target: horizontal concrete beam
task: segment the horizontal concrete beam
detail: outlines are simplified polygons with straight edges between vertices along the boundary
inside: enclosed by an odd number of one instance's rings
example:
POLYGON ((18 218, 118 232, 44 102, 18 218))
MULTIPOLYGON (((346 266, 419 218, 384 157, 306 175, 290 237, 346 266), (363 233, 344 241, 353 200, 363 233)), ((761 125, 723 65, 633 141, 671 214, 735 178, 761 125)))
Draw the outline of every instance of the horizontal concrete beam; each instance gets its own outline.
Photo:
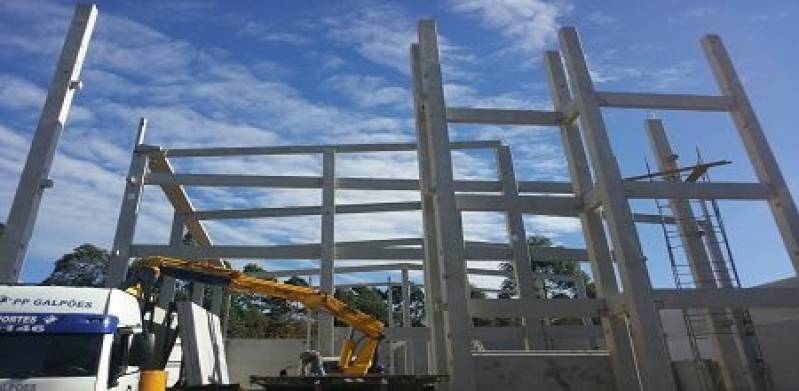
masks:
POLYGON ((518 181, 518 191, 521 193, 540 193, 563 194, 573 194, 573 189, 570 182, 546 181, 518 181))
POLYGON ((547 111, 503 109, 487 108, 473 108, 451 107, 446 109, 447 121, 451 123, 463 123, 482 124, 505 125, 559 126, 563 115, 559 112, 547 111))
MULTIPOLYGON (((266 176, 219 174, 180 174, 155 172, 145 176, 145 184, 152 185, 173 186, 234 187, 252 187, 317 189, 321 188, 322 178, 317 176, 266 176)), ((419 181, 415 179, 369 178, 353 178, 341 177, 335 179, 336 188, 347 190, 376 190, 399 191, 414 191, 419 190, 419 181)), ((539 193, 572 194, 571 184, 567 182, 537 181, 523 181, 518 184, 520 192, 539 193)), ((456 192, 498 192, 502 189, 500 181, 484 180, 459 180, 454 183, 456 192)))
POLYGON ((469 308, 471 316, 478 317, 499 318, 524 316, 532 318, 571 316, 578 317, 590 317, 599 316, 601 312, 605 310, 605 301, 600 299, 545 299, 521 298, 519 299, 469 299, 469 308))
POLYGON ((733 100, 731 97, 675 94, 637 93, 615 92, 596 92, 599 105, 604 107, 676 110, 703 111, 723 112, 728 111, 733 107, 733 100))
POLYGON ((542 215, 574 217, 578 216, 578 203, 574 197, 534 196, 525 196, 509 197, 502 195, 456 195, 456 205, 458 209, 463 212, 474 211, 493 211, 497 212, 508 211, 517 211, 523 213, 542 215))
POLYGON ((664 216, 652 214, 634 213, 633 218, 636 223, 655 224, 659 224, 663 223, 668 224, 674 224, 675 220, 673 216, 664 216))
POLYGON ((205 210, 193 212, 190 216, 198 220, 242 219, 263 218, 285 217, 315 215, 320 215, 322 211, 321 206, 292 206, 290 207, 260 208, 238 209, 214 210, 205 210))
POLYGON ((218 245, 208 247, 192 246, 148 245, 139 244, 131 246, 131 257, 163 256, 178 258, 201 259, 216 259, 220 258, 235 259, 317 259, 321 257, 320 244, 279 245, 269 246, 252 246, 218 245))
MULTIPOLYGON (((163 152, 169 157, 212 157, 235 156, 270 155, 319 154, 331 151, 338 153, 359 153, 405 151, 416 151, 416 143, 384 143, 382 144, 345 144, 323 145, 302 145, 255 147, 235 147, 168 149, 163 152)), ((495 140, 488 140, 484 141, 474 141, 450 142, 450 149, 473 149, 496 148, 500 146, 502 142, 495 140)))
POLYGON ((691 183, 685 182, 647 182, 625 181, 623 184, 627 197, 633 199, 707 199, 730 200, 767 200, 771 194, 767 185, 757 183, 738 183, 704 182, 691 183))
POLYGON ((730 308, 782 308, 799 307, 799 288, 725 288, 723 289, 654 289, 653 294, 656 305, 662 309, 705 308, 719 309, 730 308))

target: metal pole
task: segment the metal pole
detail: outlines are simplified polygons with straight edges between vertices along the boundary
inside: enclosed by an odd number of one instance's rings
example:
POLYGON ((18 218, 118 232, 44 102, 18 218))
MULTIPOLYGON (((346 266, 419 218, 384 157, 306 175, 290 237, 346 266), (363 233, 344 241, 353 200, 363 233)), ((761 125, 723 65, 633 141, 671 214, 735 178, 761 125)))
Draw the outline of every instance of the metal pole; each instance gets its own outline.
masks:
POLYGON ((9 214, 4 233, 0 239, 0 283, 13 283, 18 281, 21 273, 25 256, 33 230, 44 191, 53 185, 49 175, 56 149, 67 120, 74 94, 81 87, 80 74, 97 17, 97 8, 93 5, 77 5, 56 67, 26 161, 9 214))

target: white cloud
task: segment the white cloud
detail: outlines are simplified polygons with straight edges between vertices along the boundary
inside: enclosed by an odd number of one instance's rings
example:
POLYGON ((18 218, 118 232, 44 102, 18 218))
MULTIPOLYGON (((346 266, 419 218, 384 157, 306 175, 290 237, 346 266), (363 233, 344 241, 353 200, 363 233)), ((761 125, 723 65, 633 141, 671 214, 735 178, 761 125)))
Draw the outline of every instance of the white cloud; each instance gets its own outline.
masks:
POLYGON ((616 24, 619 20, 613 16, 600 11, 594 11, 585 16, 588 22, 599 25, 603 25, 616 24))
POLYGON ((364 108, 383 106, 387 106, 407 111, 412 104, 410 91, 406 88, 397 86, 390 86, 385 79, 380 77, 349 74, 334 75, 326 80, 327 87, 334 91, 346 96, 359 107, 364 108))
POLYGON ((254 21, 248 21, 239 27, 237 32, 240 36, 251 37, 262 42, 269 42, 282 43, 296 45, 307 45, 313 43, 314 40, 308 36, 296 32, 284 31, 278 31, 272 26, 262 23, 254 21))
POLYGON ((510 48, 525 55, 536 54, 555 41, 559 24, 558 19, 568 13, 571 8, 566 2, 551 2, 540 0, 449 0, 452 10, 461 14, 479 17, 487 27, 498 30, 502 35, 510 41, 510 48))
POLYGON ((42 88, 29 81, 7 74, 2 74, 0 77, 0 106, 16 110, 27 110, 41 107, 45 99, 46 91, 42 88))
POLYGON ((348 46, 354 45, 358 53, 363 57, 372 62, 389 67, 403 74, 410 74, 410 68, 408 55, 410 44, 416 40, 416 35, 413 22, 403 10, 396 5, 388 4, 360 4, 355 12, 338 18, 327 18, 322 21, 328 25, 328 36, 335 41, 348 46))

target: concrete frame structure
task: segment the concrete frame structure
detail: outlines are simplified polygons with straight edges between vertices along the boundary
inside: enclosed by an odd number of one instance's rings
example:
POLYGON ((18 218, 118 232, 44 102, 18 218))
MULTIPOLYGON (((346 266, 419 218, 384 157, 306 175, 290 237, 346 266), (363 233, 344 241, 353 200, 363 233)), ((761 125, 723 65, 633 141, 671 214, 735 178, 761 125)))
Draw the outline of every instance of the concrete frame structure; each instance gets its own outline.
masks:
POLYGON ((49 176, 58 143, 67 121, 74 95, 82 86, 80 75, 97 17, 97 8, 93 5, 77 5, 75 10, 44 104, 10 211, 4 234, 0 239, 0 283, 13 283, 18 282, 44 191, 54 185, 49 176))
MULTIPOLYGON (((459 291, 465 278, 463 257, 457 252, 462 235, 453 198, 459 199, 451 187, 452 177, 447 123, 560 126, 573 184, 572 215, 580 216, 597 284, 598 299, 569 300, 569 306, 560 306, 558 312, 573 306, 571 314, 601 316, 618 390, 677 390, 657 311, 661 308, 705 308, 711 310, 768 306, 796 305, 795 300, 777 299, 795 292, 755 288, 701 287, 691 290, 652 289, 636 227, 629 199, 727 199, 766 200, 769 204, 794 267, 798 270, 799 214, 757 119, 720 39, 712 34, 704 38, 702 44, 723 95, 713 96, 612 92, 595 91, 576 30, 566 27, 559 30, 560 52, 546 52, 544 56, 555 106, 555 111, 545 111, 447 107, 444 100, 435 26, 431 20, 419 23, 419 43, 412 45, 419 153, 431 161, 429 174, 435 181, 431 207, 440 223, 436 233, 439 271, 443 286, 454 281, 457 289, 446 288, 444 300, 450 310, 443 313, 447 353, 468 338, 470 328, 460 312, 466 302, 473 315, 476 310, 488 310, 499 317, 544 312, 549 309, 534 299, 501 300, 490 304, 469 299, 459 291), (602 111, 603 107, 730 112, 757 174, 758 183, 737 183, 632 182, 623 180, 606 131, 602 111), (615 281, 613 262, 618 266, 621 288, 615 281), (608 251, 605 235, 609 236, 612 252, 608 251), (581 141, 587 144, 587 157, 581 141), (748 297, 745 303, 735 299, 748 297)), ((470 356, 457 353, 447 359, 447 372, 455 379, 450 389, 475 389, 467 383, 474 366, 470 356)), ((521 209, 523 213, 552 214, 554 205, 565 200, 536 196, 535 208, 521 209)), ((727 374, 730 389, 758 389, 755 382, 727 374)), ((501 211, 519 208, 518 198, 507 197, 495 203, 501 211)), ((734 349, 729 339, 721 338, 725 348, 734 349)), ((730 368, 741 368, 741 362, 730 362, 730 368)))
MULTIPOLYGON (((113 286, 124 279, 130 258, 159 255, 217 261, 221 259, 276 259, 297 260, 320 259, 320 271, 306 270, 289 270, 292 275, 320 275, 319 290, 333 294, 334 274, 350 271, 396 270, 403 273, 424 268, 422 264, 372 265, 356 267, 335 267, 336 260, 400 260, 421 261, 425 259, 424 238, 403 238, 335 243, 333 239, 336 214, 361 214, 385 212, 423 211, 423 202, 414 201, 359 204, 335 204, 335 189, 399 191, 418 191, 425 179, 357 178, 336 177, 334 166, 336 154, 396 151, 416 151, 416 144, 411 143, 233 148, 165 149, 143 143, 148 120, 141 119, 114 241, 108 286, 113 286), (244 246, 214 245, 201 221, 208 220, 267 218, 321 215, 321 240, 319 244, 301 244, 266 246, 244 246), (321 155, 323 176, 266 176, 175 173, 170 160, 185 157, 280 155, 294 155, 299 154, 321 155), (302 206, 224 210, 194 210, 184 186, 209 186, 308 189, 322 189, 322 199, 319 206, 302 206), (148 186, 159 186, 175 209, 169 245, 135 244, 133 240, 143 190, 148 186), (197 245, 182 244, 184 232, 190 233, 197 245)), ((493 151, 505 167, 497 181, 454 181, 455 188, 463 192, 504 192, 511 184, 526 192, 561 193, 569 191, 569 183, 551 182, 518 182, 507 179, 513 172, 507 148, 496 141, 451 142, 452 149, 487 149, 493 151)), ((467 258, 475 260, 516 260, 518 265, 525 265, 528 254, 554 260, 581 260, 586 258, 585 252, 579 249, 514 247, 503 243, 468 242, 465 249, 467 258)), ((497 210, 496 196, 480 195, 466 195, 459 198, 459 210, 497 210)), ((333 354, 334 340, 333 320, 327 317, 320 317, 318 348, 326 354, 333 354)), ((516 267, 531 281, 544 278, 570 280, 573 276, 535 275, 528 268, 516 267)), ((220 289, 214 287, 211 309, 219 314, 225 295, 220 289)), ((168 302, 174 293, 174 281, 169 280, 162 294, 161 300, 168 302)), ((505 276, 500 270, 468 269, 469 273, 505 276)), ((192 301, 202 304, 203 287, 195 284, 192 301)), ((513 231, 518 238, 526 237, 522 225, 508 226, 510 236, 513 231)), ((571 215, 569 203, 559 203, 560 214, 571 215)), ((433 289, 426 288, 426 295, 434 299, 433 289)), ((545 339, 547 334, 540 332, 539 339, 545 339)), ((286 275, 275 271, 275 275, 286 275)))
MULTIPOLYGON (((217 148, 165 149, 144 143, 147 121, 140 121, 111 254, 113 258, 106 283, 113 287, 123 281, 131 258, 157 255, 190 258, 220 264, 222 259, 319 260, 320 290, 333 293, 336 272, 399 270, 402 274, 403 327, 409 319, 410 270, 423 270, 428 320, 427 328, 392 328, 387 333, 392 340, 428 339, 429 371, 450 376, 444 390, 477 390, 476 367, 479 355, 470 348, 476 333, 471 317, 523 318, 522 334, 528 349, 545 348, 544 320, 551 317, 600 318, 616 390, 677 391, 658 313, 660 309, 704 309, 716 329, 727 327, 714 314, 757 308, 799 308, 797 288, 742 288, 721 284, 698 284, 697 289, 653 289, 635 223, 652 223, 651 216, 633 213, 630 199, 670 199, 678 202, 669 221, 687 232, 698 228, 682 224, 687 211, 678 204, 689 199, 726 199, 767 201, 795 270, 799 271, 799 213, 753 109, 719 37, 711 34, 700 41, 722 94, 716 96, 596 91, 575 29, 567 27, 559 31, 560 50, 543 53, 554 106, 554 110, 520 110, 450 107, 446 106, 435 22, 426 20, 419 23, 418 40, 410 49, 417 142, 413 143, 217 148), (675 181, 640 182, 622 179, 601 111, 604 107, 721 112, 730 112, 758 179, 752 183, 694 183, 675 181), (517 181, 509 148, 496 141, 450 142, 449 123, 547 126, 559 129, 572 182, 517 181), (265 246, 214 245, 202 220, 307 216, 321 216, 321 243, 265 246), (287 155, 294 154, 321 155, 323 176, 267 176, 176 173, 169 160, 184 157, 287 155), (322 190, 320 205, 226 210, 195 210, 185 190, 186 186, 248 187, 322 190), (340 214, 421 211, 424 237, 344 242, 335 242, 335 215, 340 214), (598 297, 548 301, 536 286, 536 281, 562 276, 534 275, 528 266, 530 260, 591 262, 598 297), (336 177, 336 154, 416 150, 419 163, 419 179, 336 177), (575 217, 581 221, 587 249, 529 248, 522 218, 524 214, 575 217), (137 244, 133 242, 144 187, 159 186, 175 210, 168 245, 137 244), (469 260, 512 261, 521 297, 507 300, 468 298, 468 275, 500 272, 468 268, 469 260), (498 163, 499 180, 454 180, 452 165, 453 149, 494 149, 498 163), (502 212, 506 217, 509 243, 468 242, 463 239, 461 213, 473 211, 502 212), (419 191, 420 201, 368 203, 336 205, 335 190, 419 191), (338 268, 338 260, 423 262, 338 268), (196 245, 183 245, 184 231, 190 233, 196 245)), ((56 145, 66 117, 96 16, 96 8, 78 6, 23 173, 0 251, 1 281, 16 281, 41 197, 56 145)), ((756 376, 744 341, 718 336, 716 344, 728 389, 766 389, 756 376)), ((650 121, 649 128, 661 165, 667 169, 672 154, 659 123, 650 121)), ((332 354, 334 330, 331 318, 320 320, 318 345, 324 354, 332 354)), ((696 277, 706 281, 708 256, 688 240, 696 277)), ((498 352, 491 357, 496 363, 539 360, 539 356, 498 352)), ((222 310, 225 292, 214 287, 211 306, 216 313, 222 310)), ((174 293, 174 281, 168 281, 160 296, 167 302, 174 293)), ((195 285, 193 301, 203 302, 205 287, 195 285)), ((605 353, 570 352, 569 356, 594 357, 605 353)), ((546 354, 547 361, 557 359, 559 352, 546 354)), ((588 327, 581 326, 577 333, 590 335, 588 327)), ((313 274, 309 269, 296 274, 313 274)))

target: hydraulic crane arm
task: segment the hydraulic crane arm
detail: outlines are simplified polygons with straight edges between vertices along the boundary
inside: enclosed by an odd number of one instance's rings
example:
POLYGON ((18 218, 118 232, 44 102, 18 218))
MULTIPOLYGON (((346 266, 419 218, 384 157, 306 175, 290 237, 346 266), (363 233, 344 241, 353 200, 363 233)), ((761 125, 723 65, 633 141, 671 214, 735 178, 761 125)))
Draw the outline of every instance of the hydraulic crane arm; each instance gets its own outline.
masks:
POLYGON ((301 303, 311 311, 324 310, 364 335, 364 341, 355 340, 351 337, 343 342, 339 363, 342 373, 354 375, 362 375, 367 373, 372 364, 378 344, 383 337, 384 326, 382 322, 354 308, 330 295, 308 287, 297 286, 250 276, 239 271, 192 261, 163 257, 153 257, 142 260, 141 270, 150 270, 155 273, 149 277, 143 276, 136 278, 139 284, 150 285, 160 274, 180 279, 224 286, 233 292, 248 293, 280 298, 301 303))

